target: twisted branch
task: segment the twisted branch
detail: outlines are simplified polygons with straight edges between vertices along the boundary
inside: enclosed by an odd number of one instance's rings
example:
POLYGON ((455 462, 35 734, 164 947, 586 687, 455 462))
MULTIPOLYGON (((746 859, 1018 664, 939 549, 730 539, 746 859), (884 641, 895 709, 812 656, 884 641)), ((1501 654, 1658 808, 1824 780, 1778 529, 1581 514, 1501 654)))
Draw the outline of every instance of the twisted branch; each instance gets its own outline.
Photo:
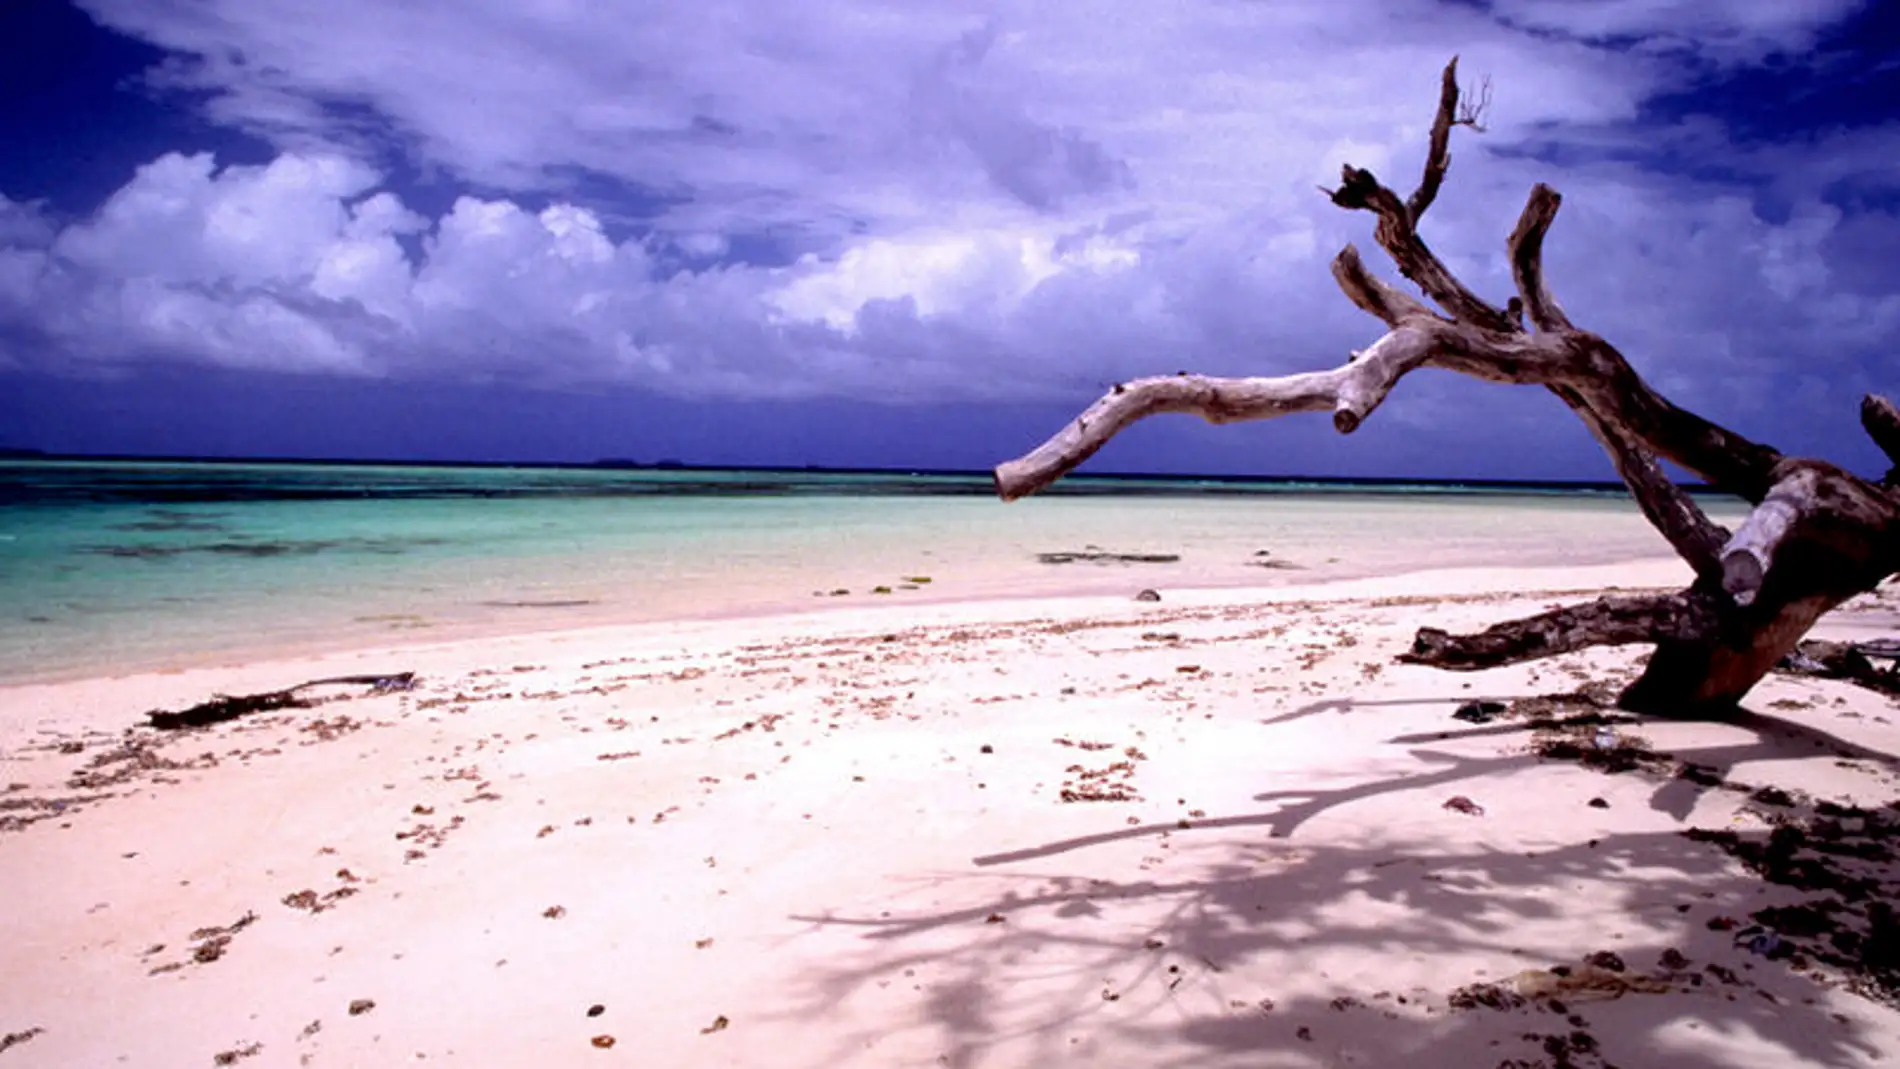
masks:
MULTIPOLYGON (((1429 365, 1494 382, 1545 386, 1576 413, 1605 449, 1645 515, 1695 571, 1699 582, 1680 594, 1647 598, 1607 598, 1459 637, 1426 629, 1408 660, 1448 668, 1480 668, 1600 645, 1655 642, 1659 652, 1626 698, 1649 708, 1708 708, 1738 699, 1822 613, 1900 568, 1900 496, 1819 461, 1795 460, 1679 407, 1654 390, 1607 341, 1575 326, 1547 287, 1541 260, 1544 240, 1561 204, 1560 194, 1541 184, 1533 189, 1507 244, 1517 295, 1501 310, 1466 288, 1420 238, 1417 227, 1447 176, 1451 128, 1477 124, 1486 98, 1461 109, 1455 58, 1444 73, 1423 176, 1409 200, 1402 200, 1368 171, 1345 165, 1332 203, 1376 215, 1376 240, 1438 310, 1374 277, 1351 245, 1335 257, 1332 273, 1347 299, 1389 328, 1378 342, 1340 368, 1271 378, 1217 379, 1185 375, 1120 384, 1039 448, 995 470, 997 492, 1007 501, 1032 493, 1075 468, 1131 423, 1159 412, 1191 412, 1218 424, 1330 409, 1339 432, 1353 432, 1408 371, 1429 365), (1759 506, 1733 536, 1710 520, 1662 468, 1664 458, 1759 506)), ((1861 409, 1867 432, 1895 464, 1886 486, 1900 485, 1900 409, 1871 395, 1861 409)))
POLYGON ((1534 188, 1508 243, 1508 247, 1521 307, 1540 331, 1567 331, 1575 329, 1545 285, 1541 257, 1543 240, 1561 204, 1561 195, 1540 182, 1534 188))
POLYGON ((1900 487, 1900 410, 1886 397, 1869 393, 1863 399, 1861 407, 1861 421, 1866 432, 1887 457, 1892 466, 1882 480, 1885 486, 1900 487))
POLYGON ((1470 671, 1548 657, 1598 646, 1649 643, 1667 639, 1692 640, 1714 629, 1720 608, 1712 597, 1691 592, 1636 597, 1608 596, 1580 605, 1568 606, 1523 619, 1501 623, 1473 635, 1454 636, 1437 629, 1420 629, 1411 651, 1398 658, 1403 662, 1450 670, 1470 671))
POLYGON ((993 473, 998 494, 1006 501, 1018 499, 1053 482, 1086 460, 1128 425, 1154 414, 1169 412, 1197 414, 1212 423, 1264 420, 1299 412, 1333 410, 1335 429, 1350 434, 1382 401, 1399 379, 1427 358, 1433 340, 1427 332, 1402 327, 1386 335, 1347 364, 1331 370, 1268 378, 1216 378, 1194 375, 1146 378, 1118 385, 1058 433, 1029 454, 998 466, 993 473))
POLYGON ((1603 418, 1574 388, 1553 386, 1551 391, 1573 409, 1610 456, 1621 478, 1631 490, 1642 512, 1703 581, 1721 580, 1724 575, 1722 548, 1728 532, 1708 519, 1699 506, 1665 473, 1655 458, 1643 450, 1634 437, 1620 424, 1603 418))
POLYGON ((1379 217, 1374 236, 1394 261, 1402 275, 1413 282, 1453 319, 1481 329, 1502 333, 1512 332, 1514 326, 1506 314, 1475 295, 1449 270, 1416 232, 1411 212, 1395 193, 1383 186, 1371 172, 1348 165, 1342 167, 1341 187, 1328 193, 1333 203, 1343 208, 1370 211, 1379 217))
POLYGON ((1409 218, 1414 228, 1435 199, 1449 167, 1450 160, 1449 145, 1450 133, 1454 126, 1468 126, 1480 132, 1484 129, 1482 121, 1490 102, 1490 84, 1488 78, 1482 83, 1479 98, 1465 107, 1460 107, 1460 91, 1456 76, 1458 57, 1454 56, 1444 69, 1441 79, 1440 103, 1430 133, 1427 157, 1420 184, 1406 202, 1409 218))

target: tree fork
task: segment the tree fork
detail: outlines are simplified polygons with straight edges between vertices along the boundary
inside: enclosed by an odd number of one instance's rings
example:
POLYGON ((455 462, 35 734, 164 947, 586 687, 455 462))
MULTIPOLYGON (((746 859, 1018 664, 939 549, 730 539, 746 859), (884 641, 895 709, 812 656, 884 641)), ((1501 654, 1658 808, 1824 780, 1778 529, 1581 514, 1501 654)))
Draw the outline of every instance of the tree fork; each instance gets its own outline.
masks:
POLYGON ((1351 245, 1334 259, 1333 276, 1348 300, 1387 326, 1385 336, 1334 369, 1278 377, 1218 378, 1185 374, 1121 383, 1035 450, 994 469, 998 496, 1011 501, 1043 488, 1078 466, 1130 424, 1161 412, 1193 413, 1215 423, 1276 418, 1298 412, 1329 411, 1340 434, 1355 431, 1406 374, 1420 367, 1438 367, 1493 382, 1545 386, 1581 419, 1606 451, 1646 517, 1694 570, 1697 582, 1681 593, 1643 598, 1603 598, 1461 636, 1424 628, 1403 661, 1453 670, 1483 669, 1601 645, 1654 644, 1650 664, 1619 701, 1627 709, 1667 715, 1711 715, 1732 708, 1827 612, 1900 570, 1900 411, 1884 397, 1868 395, 1860 410, 1864 429, 1894 465, 1881 483, 1869 482, 1824 461, 1788 457, 1673 404, 1650 386, 1609 342, 1574 325, 1548 288, 1541 261, 1542 246, 1562 202, 1556 190, 1535 186, 1507 243, 1517 295, 1499 309, 1466 287, 1421 239, 1417 229, 1448 172, 1450 131, 1461 125, 1479 129, 1487 97, 1461 108, 1455 57, 1446 67, 1419 188, 1403 200, 1368 171, 1346 165, 1338 189, 1326 191, 1337 206, 1374 213, 1376 241, 1426 302, 1375 277, 1351 245), (1733 534, 1713 522, 1661 469, 1665 458, 1755 506, 1733 534))

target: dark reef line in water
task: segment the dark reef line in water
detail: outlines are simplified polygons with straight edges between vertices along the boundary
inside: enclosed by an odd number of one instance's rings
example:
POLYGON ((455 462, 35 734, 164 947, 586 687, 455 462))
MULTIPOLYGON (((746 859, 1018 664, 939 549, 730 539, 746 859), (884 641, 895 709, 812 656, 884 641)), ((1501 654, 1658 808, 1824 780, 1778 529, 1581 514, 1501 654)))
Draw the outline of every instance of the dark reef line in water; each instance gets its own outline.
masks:
MULTIPOLYGON (((915 495, 989 497, 996 492, 987 473, 885 470, 584 466, 397 466, 342 463, 170 462, 47 460, 0 462, 0 505, 141 503, 155 506, 271 501, 527 498, 627 498, 685 496, 915 495)), ((1624 496, 1616 484, 1374 478, 1283 478, 1223 476, 1089 474, 1071 476, 1043 492, 1052 496, 1207 496, 1291 493, 1624 496)), ((179 523, 203 522, 203 516, 175 515, 179 523)))
POLYGON ((226 530, 225 525, 214 521, 200 521, 185 519, 156 519, 113 524, 109 526, 110 530, 132 533, 210 533, 226 530))
POLYGON ((176 545, 125 544, 91 545, 80 547, 79 552, 112 557, 151 560, 160 560, 195 554, 261 558, 314 555, 319 553, 337 551, 397 555, 412 548, 447 544, 448 540, 436 538, 346 538, 338 539, 243 541, 238 540, 176 545))

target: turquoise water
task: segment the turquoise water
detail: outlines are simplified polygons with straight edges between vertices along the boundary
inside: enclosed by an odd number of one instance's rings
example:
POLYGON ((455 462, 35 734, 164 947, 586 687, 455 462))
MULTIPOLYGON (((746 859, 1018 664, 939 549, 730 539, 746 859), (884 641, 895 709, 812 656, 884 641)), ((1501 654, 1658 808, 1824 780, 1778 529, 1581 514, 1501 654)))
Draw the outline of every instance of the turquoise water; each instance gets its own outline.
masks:
POLYGON ((1427 538, 1430 565, 1598 563, 1669 552, 1617 494, 1446 492, 1441 488, 1072 479, 1047 495, 1008 505, 996 501, 985 477, 584 469, 33 461, 0 463, 0 683, 146 670, 254 655, 548 628, 932 600, 1131 591, 1140 587, 1271 585, 1415 569, 1427 538), (1134 565, 1046 564, 1038 554, 1088 548, 1179 556, 1176 562, 1134 565))

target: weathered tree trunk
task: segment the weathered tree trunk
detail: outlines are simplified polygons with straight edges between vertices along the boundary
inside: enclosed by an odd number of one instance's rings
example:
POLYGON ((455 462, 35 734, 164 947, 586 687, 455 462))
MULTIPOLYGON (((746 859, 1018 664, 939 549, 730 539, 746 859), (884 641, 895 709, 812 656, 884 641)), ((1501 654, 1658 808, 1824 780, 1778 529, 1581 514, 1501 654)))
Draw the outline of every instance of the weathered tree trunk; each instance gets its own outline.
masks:
POLYGON ((1437 309, 1373 277, 1351 245, 1334 260, 1333 276, 1351 302, 1388 325, 1386 335, 1333 370, 1266 378, 1221 379, 1185 374, 1121 383, 1037 449, 994 470, 998 494, 1007 501, 1033 493, 1074 469, 1131 423, 1161 412, 1195 413, 1214 423, 1275 418, 1297 412, 1330 410, 1341 434, 1354 431, 1407 372, 1435 366, 1494 382, 1543 385, 1576 414, 1605 448, 1644 514, 1692 568, 1698 579, 1680 594, 1649 598, 1606 598, 1462 636, 1422 629, 1406 661, 1455 670, 1481 669, 1599 645, 1645 643, 1657 647, 1644 673, 1620 698, 1625 708, 1668 715, 1708 715, 1731 708, 1828 611, 1900 569, 1900 409, 1872 394, 1862 403, 1862 425, 1894 464, 1881 483, 1871 483, 1823 461, 1788 457, 1674 405, 1648 385, 1609 342, 1574 325, 1545 286, 1540 249, 1562 199, 1547 186, 1536 185, 1507 244, 1518 294, 1501 310, 1475 295, 1432 253, 1416 231, 1447 173, 1452 128, 1479 123, 1475 109, 1461 109, 1455 58, 1445 69, 1423 177, 1412 197, 1402 200, 1367 171, 1346 165, 1333 203, 1377 216, 1376 241, 1437 309), (1712 521, 1661 469, 1664 458, 1755 506, 1733 534, 1712 521))

